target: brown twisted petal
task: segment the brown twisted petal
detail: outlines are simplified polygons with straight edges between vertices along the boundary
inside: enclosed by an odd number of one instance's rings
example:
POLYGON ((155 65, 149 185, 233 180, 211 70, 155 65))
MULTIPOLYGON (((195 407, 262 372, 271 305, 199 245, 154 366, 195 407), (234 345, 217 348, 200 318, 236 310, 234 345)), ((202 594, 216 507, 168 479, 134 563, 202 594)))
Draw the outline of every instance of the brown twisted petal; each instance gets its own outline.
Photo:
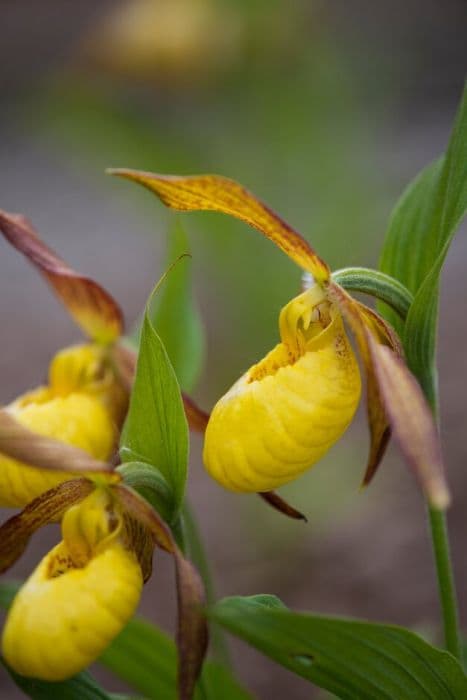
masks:
POLYGON ((391 349, 376 342, 371 333, 367 331, 369 349, 371 353, 380 390, 394 435, 408 463, 412 468, 431 506, 438 509, 444 509, 449 505, 450 495, 446 480, 439 436, 432 412, 418 383, 405 364, 391 349))
POLYGON ((16 460, 44 469, 73 472, 104 473, 113 471, 113 467, 109 464, 95 459, 87 452, 79 448, 29 430, 17 420, 5 409, 0 409, 0 452, 16 460))
POLYGON ((178 609, 178 620, 177 643, 179 654, 178 684, 180 700, 191 700, 197 680, 200 673, 208 645, 208 633, 206 620, 202 610, 205 600, 204 586, 196 569, 183 555, 176 543, 170 529, 145 499, 126 485, 121 484, 112 488, 129 516, 138 521, 154 538, 158 546, 173 555, 176 569, 178 609))
POLYGON ((401 356, 397 337, 387 324, 374 312, 356 302, 339 286, 332 282, 329 292, 339 305, 342 312, 355 334, 367 373, 368 408, 372 440, 369 463, 365 477, 365 484, 371 479, 380 461, 391 428, 407 461, 414 471, 423 490, 432 506, 441 509, 446 508, 450 498, 445 476, 438 431, 430 408, 416 379, 411 373, 401 356))
POLYGON ((329 280, 330 274, 328 266, 317 254, 303 237, 253 194, 233 180, 217 175, 204 175, 184 176, 166 175, 127 169, 108 169, 108 173, 139 183, 157 195, 168 207, 181 211, 214 211, 226 214, 244 221, 258 230, 271 240, 290 258, 303 269, 311 272, 317 282, 323 282, 329 280))
POLYGON ((46 524, 59 521, 67 509, 83 500, 94 488, 94 484, 87 479, 83 478, 64 482, 44 493, 26 506, 22 511, 5 522, 0 528, 0 574, 12 566, 22 554, 35 531, 46 524))
MULTIPOLYGON (((389 441, 391 432, 384 405, 381 398, 373 361, 368 345, 366 325, 371 317, 366 313, 370 310, 353 299, 338 284, 333 283, 329 284, 329 293, 338 305, 345 319, 354 333, 365 369, 366 378, 367 413, 370 432, 370 447, 366 470, 362 484, 364 486, 368 485, 376 472, 383 457, 389 441)), ((377 333, 372 317, 370 328, 372 333, 377 333)))
POLYGON ((120 307, 107 291, 94 281, 70 268, 60 257, 44 244, 28 219, 22 215, 10 214, 0 210, 0 230, 6 239, 34 265, 50 285, 79 327, 92 339, 104 343, 110 343, 123 333, 123 317, 120 307))

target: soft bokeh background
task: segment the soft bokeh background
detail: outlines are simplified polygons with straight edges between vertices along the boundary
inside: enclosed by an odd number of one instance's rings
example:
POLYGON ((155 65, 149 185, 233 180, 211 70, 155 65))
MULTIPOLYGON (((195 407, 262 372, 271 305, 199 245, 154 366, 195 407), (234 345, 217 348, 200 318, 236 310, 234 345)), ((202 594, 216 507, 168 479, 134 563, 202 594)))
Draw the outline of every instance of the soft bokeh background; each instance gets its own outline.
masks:
MULTIPOLYGON (((391 3, 257 0, 129 0, 122 2, 2 0, 1 7, 0 207, 28 214, 48 243, 75 267, 98 279, 122 304, 130 328, 164 266, 169 215, 149 193, 104 175, 105 166, 126 166, 165 172, 219 172, 238 179, 268 202, 305 235, 333 267, 376 263, 391 207, 409 179, 445 147, 466 67, 465 27, 467 7, 462 0, 395 0, 391 3)), ((282 492, 309 517, 308 525, 285 520, 255 497, 226 494, 202 472, 199 438, 193 438, 190 494, 213 565, 218 595, 275 592, 290 607, 407 624, 436 639, 438 618, 436 589, 421 499, 397 452, 391 449, 372 487, 362 494, 358 489, 368 445, 363 412, 344 438, 314 470, 282 492)), ((299 270, 253 230, 217 215, 183 216, 193 256, 194 290, 207 331, 207 357, 195 396, 205 408, 276 341, 278 309, 299 289, 299 270)), ((56 349, 77 339, 76 330, 36 273, 0 240, 0 302, 2 337, 0 357, 0 403, 43 381, 49 359, 56 349)), ((467 500, 465 429, 466 325, 465 314, 467 245, 463 231, 453 243, 444 274, 440 331, 440 378, 445 452, 455 499, 449 515, 462 613, 465 619, 467 575, 464 540, 467 500)), ((302 698, 325 696, 238 642, 232 645, 239 675, 258 698, 302 698)), ((175 614, 172 563, 162 554, 144 594, 144 611, 151 619, 171 631, 175 614)), ((37 536, 13 574, 25 577, 59 533, 53 528, 37 536)), ((0 697, 20 697, 0 670, 0 697)), ((97 670, 107 689, 125 690, 118 680, 97 670)))

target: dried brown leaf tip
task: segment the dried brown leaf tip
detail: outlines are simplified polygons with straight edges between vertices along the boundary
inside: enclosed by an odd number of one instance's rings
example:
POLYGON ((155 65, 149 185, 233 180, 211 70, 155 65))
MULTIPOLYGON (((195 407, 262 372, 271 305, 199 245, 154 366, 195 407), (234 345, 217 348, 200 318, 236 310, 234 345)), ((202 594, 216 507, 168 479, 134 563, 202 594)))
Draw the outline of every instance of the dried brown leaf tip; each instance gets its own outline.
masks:
POLYGON ((71 268, 41 240, 37 232, 24 216, 0 211, 0 230, 6 239, 33 264, 48 282, 77 324, 91 339, 101 343, 109 343, 118 338, 123 332, 123 319, 120 307, 107 291, 93 280, 77 272, 71 268))

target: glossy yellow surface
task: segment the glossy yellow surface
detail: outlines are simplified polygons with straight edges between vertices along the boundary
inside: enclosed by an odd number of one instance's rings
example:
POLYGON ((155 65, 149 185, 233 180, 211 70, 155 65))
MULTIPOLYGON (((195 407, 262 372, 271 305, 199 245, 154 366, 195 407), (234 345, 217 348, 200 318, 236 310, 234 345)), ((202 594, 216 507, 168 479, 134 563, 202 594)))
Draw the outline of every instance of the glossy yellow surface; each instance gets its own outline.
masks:
POLYGON ((215 406, 206 431, 204 451, 204 462, 209 473, 225 488, 239 492, 258 492, 271 490, 294 479, 318 461, 342 435, 351 421, 359 403, 361 388, 359 367, 345 332, 339 311, 328 301, 319 287, 315 286, 294 299, 282 310, 279 321, 281 341, 262 361, 250 368, 215 406))
MULTIPOLYGON (((22 406, 22 400, 8 408, 16 419, 31 430, 83 449, 99 460, 107 460, 113 452, 115 441, 115 429, 108 413, 97 399, 79 393, 75 393, 65 397, 53 397, 42 390, 38 390, 42 398, 48 396, 45 400, 38 402, 33 400, 22 406)), ((73 473, 40 469, 23 463, 0 454, 0 505, 10 507, 22 507, 47 490, 73 477, 73 473)), ((27 396, 34 399, 34 391, 27 396)))
POLYGON ((107 494, 98 488, 80 504, 67 511, 62 526, 63 540, 46 555, 18 593, 9 612, 2 639, 2 651, 7 662, 18 674, 50 681, 63 680, 81 671, 96 659, 132 616, 138 604, 143 583, 141 569, 134 553, 125 547, 122 529, 122 517, 109 502, 107 494))
POLYGON ((90 343, 66 348, 58 352, 51 361, 49 369, 49 383, 50 391, 56 396, 66 396, 77 391, 98 399, 108 411, 117 427, 121 426, 126 411, 128 398, 127 391, 118 380, 108 352, 108 348, 95 344, 90 343))
MULTIPOLYGON (((123 388, 118 384, 104 354, 106 350, 96 345, 90 344, 63 349, 53 358, 49 370, 49 384, 21 396, 6 408, 17 420, 32 431, 83 449, 98 460, 107 461, 115 448, 122 413, 125 407, 126 398, 123 388)), ((0 506, 22 507, 45 491, 72 477, 72 472, 49 471, 21 463, 0 453, 0 506)))

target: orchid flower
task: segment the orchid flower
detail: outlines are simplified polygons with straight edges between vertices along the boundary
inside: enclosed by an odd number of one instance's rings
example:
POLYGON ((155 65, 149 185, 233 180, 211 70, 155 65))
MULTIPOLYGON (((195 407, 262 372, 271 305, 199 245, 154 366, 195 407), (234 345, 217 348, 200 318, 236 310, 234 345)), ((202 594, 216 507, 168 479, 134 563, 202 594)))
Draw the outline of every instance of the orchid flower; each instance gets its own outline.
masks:
POLYGON ((243 220, 273 241, 309 278, 309 288, 286 305, 279 315, 279 343, 261 360, 250 368, 216 404, 207 424, 204 447, 204 462, 209 473, 225 488, 240 492, 267 492, 294 479, 317 462, 342 435, 351 421, 360 400, 360 371, 347 335, 346 324, 353 333, 366 376, 367 411, 371 442, 363 484, 369 483, 380 463, 392 431, 432 505, 444 509, 449 501, 436 425, 419 385, 405 364, 401 344, 394 330, 380 315, 352 297, 333 278, 329 267, 303 237, 256 197, 235 181, 216 175, 183 176, 163 175, 124 169, 112 169, 110 173, 139 183, 157 195, 166 206, 179 211, 216 211, 243 220))

